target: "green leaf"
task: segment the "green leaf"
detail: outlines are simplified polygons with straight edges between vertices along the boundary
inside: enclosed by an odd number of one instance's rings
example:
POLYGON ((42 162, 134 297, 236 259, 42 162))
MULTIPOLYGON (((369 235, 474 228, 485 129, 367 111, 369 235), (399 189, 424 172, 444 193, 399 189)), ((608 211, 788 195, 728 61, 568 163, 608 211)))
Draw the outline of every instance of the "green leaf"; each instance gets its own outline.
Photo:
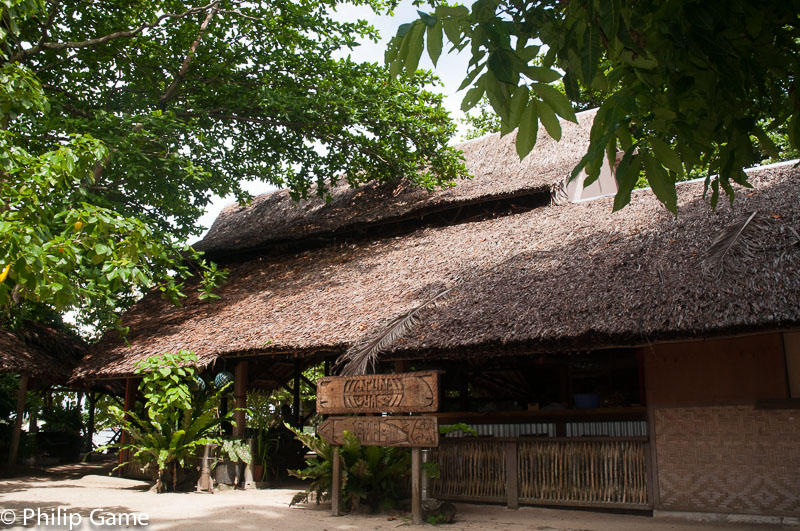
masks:
POLYGON ((405 36, 411 29, 413 25, 413 23, 404 23, 399 26, 397 32, 396 36, 401 38, 405 36))
POLYGON ((477 66, 472 69, 462 82, 457 91, 461 91, 471 84, 476 77, 483 71, 483 66, 477 66))
POLYGON ((549 134, 554 140, 559 141, 562 135, 562 132, 559 119, 553 111, 548 105, 537 105, 540 120, 549 134))
POLYGON ((585 84, 589 86, 596 74, 602 53, 602 44, 600 34, 600 29, 591 21, 587 26, 584 35, 584 47, 582 51, 582 68, 581 72, 585 84))
POLYGON ((652 136, 649 141, 655 155, 659 162, 674 172, 679 174, 683 174, 683 167, 681 159, 673 149, 660 139, 652 136))
POLYGON ((477 103, 482 97, 485 91, 482 85, 476 86, 467 91, 463 100, 461 106, 462 111, 466 112, 477 104, 477 103))
POLYGON ((528 155, 535 145, 538 132, 538 115, 536 111, 536 102, 530 101, 521 118, 516 140, 516 147, 517 153, 521 161, 528 155))
POLYGON ((442 24, 437 24, 427 28, 427 47, 429 56, 433 64, 436 65, 441 54, 442 48, 442 24))
POLYGON ((547 68, 536 66, 528 66, 523 69, 523 73, 529 78, 534 81, 545 83, 550 83, 561 79, 561 74, 557 71, 547 68))
POLYGON ((643 151, 641 155, 644 160, 644 164, 647 180, 656 196, 670 212, 677 215, 677 195, 674 181, 671 176, 658 161, 647 152, 643 151))
POLYGON ((461 26, 458 21, 451 18, 445 18, 442 24, 444 32, 450 42, 457 46, 461 41, 461 26))
POLYGON ((513 67, 510 53, 505 50, 498 50, 489 54, 488 63, 488 68, 500 82, 516 85, 519 78, 513 67))
POLYGON ((410 74, 417 70, 424 46, 423 38, 425 29, 425 25, 420 21, 416 21, 411 29, 404 38, 404 44, 407 43, 405 50, 401 47, 400 53, 403 57, 404 61, 404 68, 406 73, 410 74))
POLYGON ((512 96, 509 108, 509 122, 513 127, 517 127, 530 100, 528 88, 525 85, 517 87, 512 96))
POLYGON ((532 87, 534 91, 542 100, 546 104, 557 114, 569 121, 577 123, 577 119, 568 98, 562 93, 550 85, 539 83, 534 83, 532 87))
POLYGON ((764 152, 773 157, 780 157, 780 151, 772 140, 760 127, 756 127, 753 131, 754 136, 758 139, 759 145, 764 152))
POLYGON ((616 178, 618 185, 618 190, 614 200, 613 211, 618 211, 630 203, 632 190, 636 186, 639 176, 641 165, 639 157, 635 154, 636 148, 631 146, 626 152, 616 170, 616 178))
POLYGON ((416 10, 421 20, 430 28, 436 25, 437 17, 433 14, 427 13, 420 10, 416 10))

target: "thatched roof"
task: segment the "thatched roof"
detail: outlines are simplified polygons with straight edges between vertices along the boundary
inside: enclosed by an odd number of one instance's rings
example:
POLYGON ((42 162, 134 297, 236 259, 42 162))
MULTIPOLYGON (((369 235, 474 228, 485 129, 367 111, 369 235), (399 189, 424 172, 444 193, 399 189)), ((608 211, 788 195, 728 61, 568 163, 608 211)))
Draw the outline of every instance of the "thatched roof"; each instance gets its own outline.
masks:
POLYGON ((204 364, 220 356, 311 352, 322 349, 341 350, 371 335, 445 286, 457 285, 443 306, 424 313, 422 323, 397 344, 392 356, 451 356, 500 354, 518 346, 528 352, 638 344, 665 338, 684 338, 800 324, 800 277, 797 266, 800 249, 791 230, 800 231, 800 172, 791 163, 749 172, 754 190, 738 189, 735 205, 721 204, 714 212, 702 199, 702 182, 679 185, 679 218, 671 216, 648 190, 635 191, 630 205, 618 213, 611 213, 612 199, 548 207, 479 222, 420 229, 407 236, 340 244, 289 255, 257 258, 231 265, 228 283, 218 292, 223 299, 213 304, 190 297, 183 307, 174 307, 155 294, 149 295, 124 316, 124 324, 131 327, 128 346, 114 334, 107 334, 76 373, 78 377, 130 375, 137 361, 150 355, 186 348, 195 350, 204 364), (729 256, 742 273, 727 273, 718 278, 700 267, 708 249, 717 234, 754 209, 768 226, 760 249, 746 256, 733 251, 729 256))
POLYGON ((549 194, 552 185, 568 175, 587 149, 590 130, 596 111, 592 110, 578 114, 578 124, 562 121, 563 138, 557 143, 540 127, 535 149, 521 162, 515 150, 516 130, 503 137, 494 134, 459 145, 473 179, 459 181, 454 187, 429 192, 404 182, 367 185, 356 189, 343 185, 333 189, 329 203, 319 197, 297 203, 290 198, 287 191, 282 190, 257 196, 248 206, 233 205, 223 210, 203 240, 195 244, 196 248, 214 255, 260 248, 273 244, 352 231, 369 226, 417 217, 426 214, 493 199, 533 194, 549 194))
POLYGON ((41 324, 27 323, 22 329, 16 332, 0 330, 0 373, 16 373, 27 374, 47 383, 65 383, 86 351, 85 345, 80 339, 41 324))

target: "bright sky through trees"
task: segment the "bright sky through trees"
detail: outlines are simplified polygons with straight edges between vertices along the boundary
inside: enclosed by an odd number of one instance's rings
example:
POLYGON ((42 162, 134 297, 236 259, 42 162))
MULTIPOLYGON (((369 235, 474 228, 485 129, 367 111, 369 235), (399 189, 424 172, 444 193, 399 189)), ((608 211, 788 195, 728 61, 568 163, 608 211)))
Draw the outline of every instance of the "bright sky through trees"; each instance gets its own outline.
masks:
MULTIPOLYGON (((342 21, 364 19, 374 26, 381 34, 381 40, 376 43, 366 40, 362 40, 362 45, 351 52, 344 50, 339 54, 343 57, 350 55, 354 61, 383 63, 387 44, 400 25, 418 18, 417 8, 413 6, 411 0, 403 0, 394 12, 394 16, 376 13, 366 6, 341 5, 333 18, 342 21)), ((435 71, 426 53, 420 63, 420 68, 432 70, 440 79, 443 85, 432 89, 445 95, 445 106, 456 122, 463 114, 460 108, 464 92, 456 92, 466 70, 469 59, 469 53, 443 55, 435 71)), ((233 196, 222 198, 215 196, 199 223, 208 229, 224 207, 234 202, 233 196)), ((242 187, 254 195, 276 190, 274 186, 261 182, 245 182, 242 187)), ((460 139, 464 132, 461 125, 456 140, 460 139)), ((202 236, 188 240, 191 244, 203 238, 202 236)))

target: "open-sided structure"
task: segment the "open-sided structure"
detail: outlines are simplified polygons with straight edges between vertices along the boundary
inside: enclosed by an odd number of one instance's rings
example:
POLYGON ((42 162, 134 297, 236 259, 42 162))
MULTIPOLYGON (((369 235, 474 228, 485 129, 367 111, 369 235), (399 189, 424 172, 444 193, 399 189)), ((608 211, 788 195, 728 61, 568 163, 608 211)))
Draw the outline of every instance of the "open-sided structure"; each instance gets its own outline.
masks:
POLYGON ((573 188, 555 205, 550 198, 585 150, 593 113, 581 113, 578 125, 564 124, 565 138, 558 145, 542 133, 533 153, 521 163, 513 150, 514 135, 486 137, 461 146, 475 179, 432 193, 407 188, 403 183, 335 191, 331 202, 314 200, 293 204, 283 191, 225 210, 199 246, 231 271, 216 304, 191 298, 178 308, 151 293, 123 318, 131 330, 126 342, 111 333, 100 342, 76 372, 75 379, 119 379, 132 377, 135 362, 150 355, 186 348, 196 351, 203 365, 234 363, 249 386, 275 387, 312 362, 333 361, 354 345, 364 344, 425 301, 452 287, 439 304, 421 309, 414 324, 382 352, 378 370, 443 369, 442 424, 468 422, 479 432, 479 437, 447 437, 430 457, 439 461, 443 477, 430 483, 431 494, 447 499, 542 504, 800 517, 800 421, 795 414, 800 390, 800 284, 800 173, 793 162, 749 171, 753 189, 739 189, 735 203, 712 210, 702 198, 703 183, 679 184, 679 217, 669 214, 648 189, 634 192, 630 206, 613 215, 611 198, 580 199, 573 188))
POLYGON ((86 352, 84 343, 79 339, 43 325, 34 323, 27 323, 16 332, 0 330, 0 373, 14 373, 20 375, 15 424, 14 424, 8 459, 9 465, 16 462, 21 435, 22 419, 24 412, 26 392, 32 388, 66 383, 81 358, 86 352))

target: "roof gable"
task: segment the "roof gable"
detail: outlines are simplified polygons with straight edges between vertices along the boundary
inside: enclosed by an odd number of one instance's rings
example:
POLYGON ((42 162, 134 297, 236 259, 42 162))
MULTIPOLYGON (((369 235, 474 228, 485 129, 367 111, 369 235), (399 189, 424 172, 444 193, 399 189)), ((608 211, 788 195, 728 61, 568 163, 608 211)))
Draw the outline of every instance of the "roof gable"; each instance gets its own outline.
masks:
POLYGON ((702 182, 678 186, 679 218, 668 213, 649 190, 634 191, 630 205, 612 214, 612 198, 533 210, 512 216, 451 226, 422 229, 402 237, 335 245, 284 256, 264 256, 231 265, 229 281, 218 291, 222 300, 211 304, 191 297, 179 308, 151 293, 124 316, 124 324, 131 327, 128 346, 112 332, 102 339, 78 373, 83 376, 128 374, 142 357, 185 348, 195 350, 205 364, 219 356, 344 349, 368 336, 445 287, 458 284, 445 304, 422 315, 422 323, 399 342, 393 355, 404 356, 427 351, 459 356, 472 347, 501 353, 494 345, 524 345, 530 351, 596 348, 618 344, 642 344, 651 340, 800 324, 800 244, 783 251, 771 249, 793 230, 800 231, 800 171, 791 164, 749 171, 754 190, 739 189, 734 205, 723 204, 714 212, 702 198, 702 182), (776 222, 764 252, 738 258, 747 274, 717 278, 702 272, 700 264, 714 237, 743 215, 755 209, 776 222))
POLYGON ((493 134, 459 145, 465 157, 465 164, 474 178, 460 181, 455 186, 430 192, 413 186, 406 182, 370 184, 354 189, 344 185, 336 187, 329 202, 317 197, 299 202, 293 201, 286 190, 259 195, 248 205, 233 205, 223 210, 206 235, 195 247, 212 255, 253 250, 276 244, 318 236, 324 236, 420 216, 425 214, 498 199, 533 194, 549 194, 553 184, 564 179, 578 162, 588 147, 589 134, 596 110, 578 113, 578 124, 562 121, 562 139, 557 143, 540 127, 536 147, 526 158, 520 161, 515 149, 516 131, 504 136, 493 134))

